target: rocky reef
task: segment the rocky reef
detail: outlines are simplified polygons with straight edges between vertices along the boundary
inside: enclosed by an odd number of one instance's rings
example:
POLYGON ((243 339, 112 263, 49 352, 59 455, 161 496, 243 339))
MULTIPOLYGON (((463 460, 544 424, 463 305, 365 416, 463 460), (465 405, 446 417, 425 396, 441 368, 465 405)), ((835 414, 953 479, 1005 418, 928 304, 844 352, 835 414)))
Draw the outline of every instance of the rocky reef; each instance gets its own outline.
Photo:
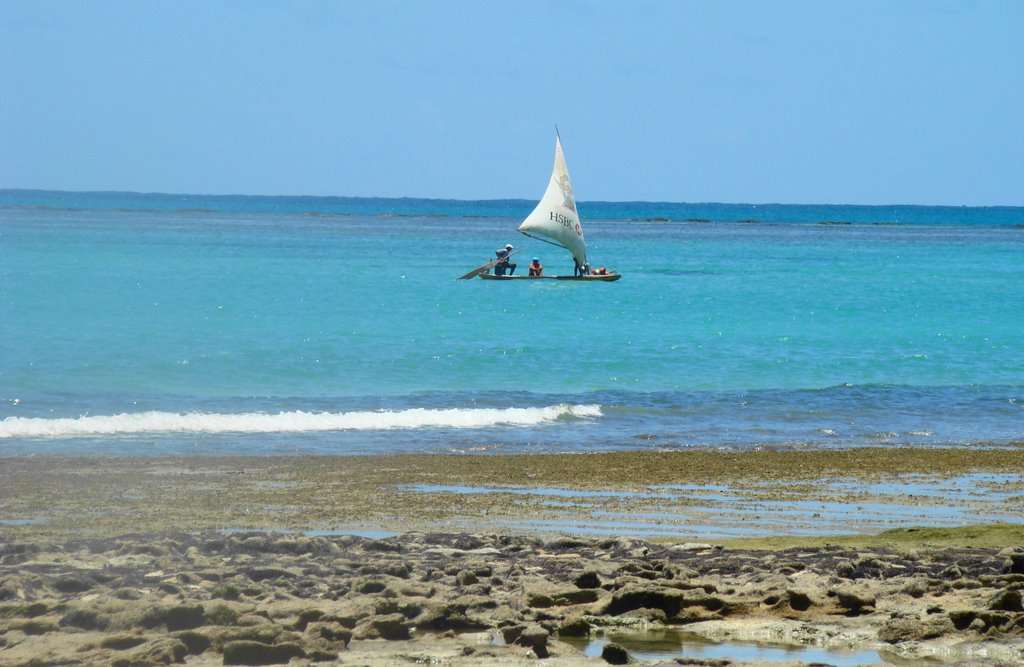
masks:
POLYGON ((343 536, 312 537, 292 534, 203 532, 183 534, 136 535, 92 540, 0 540, 0 664, 9 665, 108 664, 122 667, 179 663, 241 665, 303 663, 396 664, 427 656, 453 665, 526 664, 541 658, 553 665, 602 664, 631 659, 619 645, 606 645, 604 658, 584 656, 566 641, 599 634, 610 628, 680 626, 720 638, 767 630, 794 642, 859 642, 890 647, 895 655, 922 656, 932 648, 967 647, 961 655, 1024 661, 1024 549, 949 548, 918 552, 829 546, 768 550, 731 549, 707 544, 658 544, 629 539, 543 538, 495 534, 408 534, 382 539, 343 536), (978 645, 999 650, 970 651, 978 645))

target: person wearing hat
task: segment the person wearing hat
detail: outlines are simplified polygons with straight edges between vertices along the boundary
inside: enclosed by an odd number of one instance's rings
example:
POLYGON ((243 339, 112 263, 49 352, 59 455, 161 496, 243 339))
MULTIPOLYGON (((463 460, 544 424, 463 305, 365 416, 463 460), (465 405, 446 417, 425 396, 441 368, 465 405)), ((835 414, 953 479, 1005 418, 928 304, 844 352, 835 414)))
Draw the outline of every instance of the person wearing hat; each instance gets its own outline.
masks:
POLYGON ((495 275, 500 276, 506 275, 506 270, 509 276, 513 275, 517 265, 509 262, 509 254, 514 247, 512 244, 507 244, 506 246, 495 251, 498 261, 494 268, 495 275))
POLYGON ((543 267, 540 262, 538 257, 533 257, 530 265, 529 266, 529 271, 528 275, 531 277, 539 277, 542 275, 543 267))

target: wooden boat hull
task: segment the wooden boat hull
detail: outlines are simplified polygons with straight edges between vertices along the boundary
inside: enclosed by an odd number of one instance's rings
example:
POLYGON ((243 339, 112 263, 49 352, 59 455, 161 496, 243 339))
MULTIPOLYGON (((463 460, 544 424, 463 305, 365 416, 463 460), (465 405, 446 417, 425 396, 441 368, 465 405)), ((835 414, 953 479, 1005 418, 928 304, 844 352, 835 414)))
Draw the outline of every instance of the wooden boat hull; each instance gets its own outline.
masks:
POLYGON ((620 274, 589 275, 581 276, 521 276, 500 276, 488 273, 480 273, 479 277, 486 280, 496 280, 500 281, 517 280, 524 280, 528 281, 543 280, 580 281, 589 282, 593 281, 610 282, 615 281, 622 277, 620 274))

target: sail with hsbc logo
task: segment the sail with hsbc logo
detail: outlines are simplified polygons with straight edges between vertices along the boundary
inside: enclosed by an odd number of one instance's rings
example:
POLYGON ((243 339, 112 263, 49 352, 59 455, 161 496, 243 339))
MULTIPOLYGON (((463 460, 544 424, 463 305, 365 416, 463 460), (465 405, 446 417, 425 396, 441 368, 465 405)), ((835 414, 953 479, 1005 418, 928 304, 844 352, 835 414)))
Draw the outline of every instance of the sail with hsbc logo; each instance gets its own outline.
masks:
POLYGON ((578 215, 570 177, 560 137, 556 131, 556 140, 554 164, 546 191, 536 207, 519 226, 517 230, 528 235, 535 234, 542 236, 566 248, 581 265, 587 264, 585 239, 578 215))

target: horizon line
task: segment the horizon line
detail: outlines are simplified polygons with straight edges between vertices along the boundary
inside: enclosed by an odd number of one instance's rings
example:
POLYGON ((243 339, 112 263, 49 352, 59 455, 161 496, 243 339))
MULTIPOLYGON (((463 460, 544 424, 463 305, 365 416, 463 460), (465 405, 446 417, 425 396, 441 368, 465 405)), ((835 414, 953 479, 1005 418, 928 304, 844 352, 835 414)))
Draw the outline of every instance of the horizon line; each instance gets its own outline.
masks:
MULTIPOLYGON (((378 200, 485 202, 534 202, 536 198, 505 197, 476 199, 464 199, 445 197, 356 195, 268 194, 218 193, 193 193, 127 190, 72 190, 37 188, 0 188, 0 193, 61 193, 85 195, 127 195, 181 197, 215 197, 290 198, 378 200)), ((939 208, 1024 208, 1024 204, 936 204, 902 203, 868 204, 840 203, 789 203, 777 201, 769 202, 680 201, 631 199, 625 200, 584 199, 579 201, 583 204, 656 204, 691 205, 709 205, 763 207, 776 206, 855 206, 871 208, 904 207, 939 208)))

